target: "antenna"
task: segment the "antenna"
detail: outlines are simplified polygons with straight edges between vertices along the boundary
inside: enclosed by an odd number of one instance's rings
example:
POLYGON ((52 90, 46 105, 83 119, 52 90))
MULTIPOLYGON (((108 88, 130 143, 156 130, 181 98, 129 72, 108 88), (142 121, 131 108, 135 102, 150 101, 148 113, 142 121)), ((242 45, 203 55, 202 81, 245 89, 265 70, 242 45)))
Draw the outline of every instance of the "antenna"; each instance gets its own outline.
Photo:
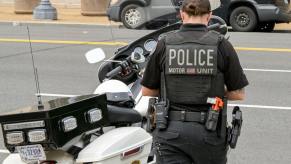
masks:
POLYGON ((36 88, 37 95, 38 105, 38 110, 43 110, 44 108, 44 104, 43 106, 42 99, 40 93, 40 88, 38 76, 38 72, 36 67, 35 64, 34 57, 33 53, 31 40, 29 27, 27 26, 28 37, 29 41, 30 48, 30 52, 32 60, 33 67, 35 80, 36 88))
POLYGON ((111 20, 109 20, 110 32, 112 41, 116 42, 115 41, 115 38, 113 33, 113 29, 111 20))

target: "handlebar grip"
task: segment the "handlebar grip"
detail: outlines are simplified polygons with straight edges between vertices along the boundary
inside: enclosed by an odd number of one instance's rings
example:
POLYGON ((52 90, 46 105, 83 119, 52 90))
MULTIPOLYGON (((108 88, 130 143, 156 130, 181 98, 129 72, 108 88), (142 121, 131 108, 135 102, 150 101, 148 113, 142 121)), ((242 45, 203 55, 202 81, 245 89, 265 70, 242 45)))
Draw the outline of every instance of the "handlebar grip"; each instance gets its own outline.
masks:
POLYGON ((111 78, 115 76, 121 72, 122 71, 122 67, 120 66, 119 66, 115 68, 106 74, 106 78, 111 78))

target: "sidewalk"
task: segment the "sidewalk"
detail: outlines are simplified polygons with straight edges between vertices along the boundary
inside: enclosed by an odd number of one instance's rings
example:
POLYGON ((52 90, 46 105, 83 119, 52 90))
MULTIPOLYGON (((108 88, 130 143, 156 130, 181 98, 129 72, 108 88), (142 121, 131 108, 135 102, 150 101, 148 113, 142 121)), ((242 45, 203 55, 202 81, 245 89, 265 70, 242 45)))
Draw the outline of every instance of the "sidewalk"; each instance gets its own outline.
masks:
POLYGON ((63 24, 78 24, 99 25, 110 25, 112 24, 117 25, 120 23, 114 22, 110 22, 106 16, 82 16, 80 11, 82 10, 79 8, 66 8, 58 6, 55 6, 57 9, 58 16, 58 20, 37 20, 33 19, 33 15, 31 14, 15 14, 14 11, 14 7, 12 6, 0 6, 0 22, 15 22, 32 23, 36 23, 63 24))
MULTIPOLYGON (((82 10, 79 8, 66 8, 59 6, 53 6, 57 8, 58 16, 58 20, 34 20, 32 14, 15 14, 14 11, 14 7, 12 6, 0 6, 0 22, 12 22, 33 23, 37 23, 58 24, 76 24, 97 25, 101 25, 105 26, 112 25, 120 25, 123 23, 117 22, 113 22, 108 20, 107 16, 82 16, 80 11, 82 10)), ((287 24, 283 23, 285 24, 277 24, 275 27, 276 30, 291 30, 291 24, 287 24)))
POLYGON ((291 23, 287 24, 289 23, 284 23, 280 24, 276 24, 275 29, 276 30, 291 30, 291 23))

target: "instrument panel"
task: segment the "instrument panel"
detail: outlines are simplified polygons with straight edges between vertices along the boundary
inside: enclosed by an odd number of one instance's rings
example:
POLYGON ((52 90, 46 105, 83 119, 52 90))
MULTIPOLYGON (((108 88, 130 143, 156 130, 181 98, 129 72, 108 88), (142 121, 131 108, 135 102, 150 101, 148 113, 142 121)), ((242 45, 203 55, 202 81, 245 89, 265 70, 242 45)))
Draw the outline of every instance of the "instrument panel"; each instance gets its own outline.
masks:
POLYGON ((145 55, 146 57, 147 53, 150 53, 155 50, 159 40, 161 40, 161 38, 163 38, 166 34, 167 33, 163 33, 159 35, 152 38, 148 39, 142 44, 143 43, 137 44, 139 45, 135 47, 133 51, 133 52, 143 55, 145 55))
POLYGON ((134 48, 133 52, 137 53, 141 55, 145 55, 152 52, 153 51, 154 51, 157 45, 158 41, 154 39, 148 39, 143 43, 145 44, 138 45, 138 46, 134 48))
POLYGON ((138 47, 135 48, 133 52, 137 53, 141 55, 145 54, 144 53, 144 48, 138 46, 138 47))
POLYGON ((144 43, 144 47, 147 51, 152 52, 154 49, 155 51, 155 49, 157 45, 157 41, 153 39, 149 39, 144 43))

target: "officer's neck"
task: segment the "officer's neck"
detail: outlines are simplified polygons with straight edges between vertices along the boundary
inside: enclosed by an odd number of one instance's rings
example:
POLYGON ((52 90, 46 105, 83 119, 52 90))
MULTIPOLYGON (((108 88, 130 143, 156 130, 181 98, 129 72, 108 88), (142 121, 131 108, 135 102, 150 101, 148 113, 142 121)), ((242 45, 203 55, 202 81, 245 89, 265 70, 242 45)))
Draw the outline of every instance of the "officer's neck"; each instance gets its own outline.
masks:
POLYGON ((203 24, 207 26, 209 21, 210 16, 207 14, 200 16, 190 16, 186 14, 182 15, 181 15, 183 23, 184 24, 203 24))
POLYGON ((208 20, 202 17, 189 17, 188 19, 184 19, 183 22, 183 24, 202 24, 207 25, 208 24, 208 20))

